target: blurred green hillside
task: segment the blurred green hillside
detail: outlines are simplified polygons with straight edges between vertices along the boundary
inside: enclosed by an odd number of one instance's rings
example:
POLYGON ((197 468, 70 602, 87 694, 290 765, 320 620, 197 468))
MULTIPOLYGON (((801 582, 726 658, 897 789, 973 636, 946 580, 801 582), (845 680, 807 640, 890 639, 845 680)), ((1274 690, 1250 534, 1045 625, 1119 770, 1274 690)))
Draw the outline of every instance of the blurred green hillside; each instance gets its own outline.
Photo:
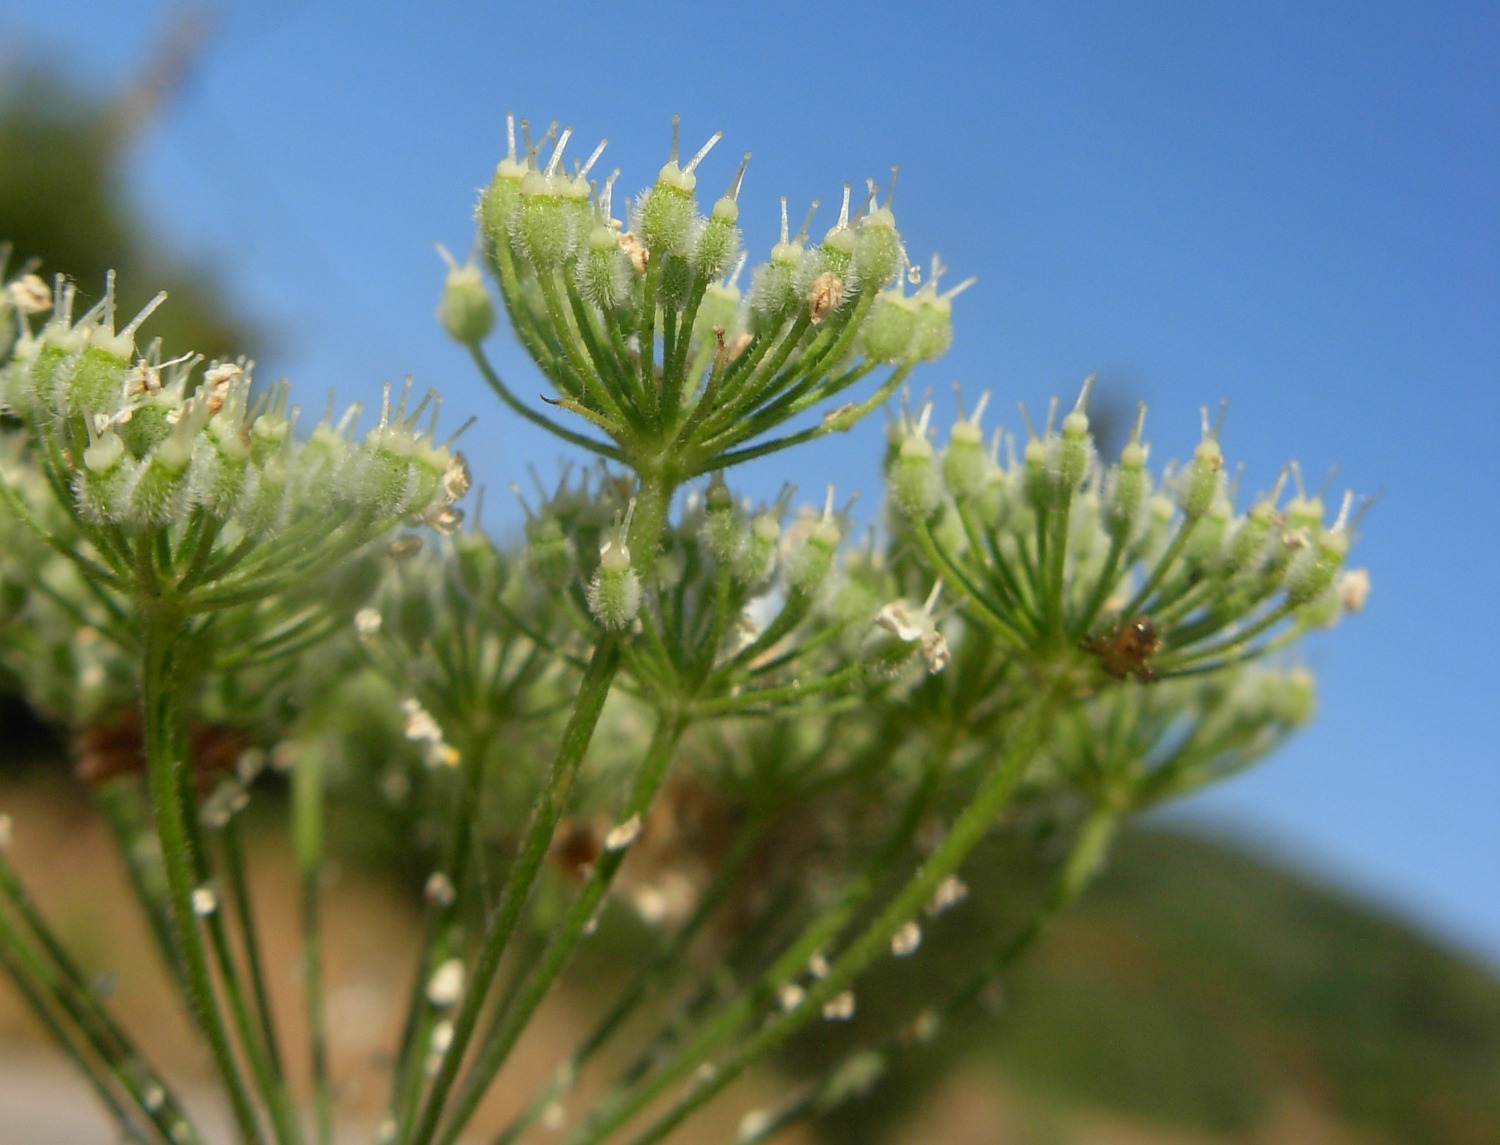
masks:
MULTIPOLYGON (((996 1077, 1046 1106, 1079 1107, 1125 1115, 1133 1121, 1200 1131, 1210 1140, 1261 1141, 1276 1110, 1290 1098, 1356 1133, 1352 1140, 1408 1145, 1491 1145, 1500 1140, 1500 981, 1491 970, 1431 942, 1410 925, 1231 845, 1169 830, 1139 827, 1126 833, 1101 880, 1022 959, 990 1013, 974 1013, 950 1030, 947 1044, 906 1055, 874 1096, 846 1105, 821 1124, 827 1140, 845 1145, 885 1141, 941 1073, 968 1059, 986 1062, 996 1077)), ((1040 896, 1046 865, 1024 859, 1024 849, 994 842, 966 873, 973 892, 964 907, 932 928, 920 959, 890 964, 859 993, 866 1029, 884 1029, 894 1015, 914 1010, 934 984, 952 983, 1040 896)), ((839 1039, 826 1025, 787 1064, 807 1068, 839 1039)), ((1073 1140, 1060 1130, 1048 1142, 1073 1140)))

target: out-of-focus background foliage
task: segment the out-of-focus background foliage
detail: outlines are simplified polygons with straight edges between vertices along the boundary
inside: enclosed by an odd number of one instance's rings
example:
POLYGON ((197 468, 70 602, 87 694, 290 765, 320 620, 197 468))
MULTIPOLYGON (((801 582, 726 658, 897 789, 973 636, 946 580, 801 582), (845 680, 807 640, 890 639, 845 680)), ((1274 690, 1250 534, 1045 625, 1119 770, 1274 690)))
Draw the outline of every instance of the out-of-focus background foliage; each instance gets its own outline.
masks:
MULTIPOLYGON (((1500 1139, 1500 989, 1493 968, 1500 959, 1500 913, 1493 833, 1472 842, 1444 905, 1446 927, 1483 953, 1477 959, 1405 922, 1391 903, 1377 907, 1256 849, 1156 823, 1128 834, 1101 885, 1031 955, 989 1012, 974 1014, 939 1053, 913 1056, 877 1098, 854 1102, 819 1129, 829 1141, 1013 1141, 1022 1143, 1272 1141, 1481 1145, 1500 1139), (1463 902, 1473 902, 1473 917, 1459 921, 1463 902)), ((118 270, 127 311, 164 287, 173 299, 152 326, 167 346, 217 354, 276 350, 276 329, 256 305, 270 297, 174 231, 172 218, 131 194, 134 166, 179 99, 201 97, 194 70, 215 59, 210 27, 195 15, 159 18, 123 80, 106 87, 83 81, 67 62, 31 55, 29 42, 0 17, 0 234, 16 243, 17 253, 77 277, 86 296, 96 295, 107 268, 118 270)), ((1476 596, 1460 602, 1468 621, 1463 640, 1441 630, 1436 612, 1381 621, 1382 610, 1431 609, 1442 588, 1401 585, 1402 571, 1365 552, 1377 575, 1371 616, 1355 622, 1382 626, 1362 655, 1383 660, 1393 676, 1411 680, 1404 719, 1424 726, 1429 756, 1402 761, 1448 793, 1461 841, 1477 804, 1493 824, 1496 808, 1495 741, 1469 707, 1480 683, 1494 685, 1494 603, 1476 596), (1444 776, 1446 746, 1489 742, 1489 778, 1444 776), (1423 675, 1452 669, 1451 658, 1462 657, 1470 675, 1441 708, 1430 706, 1423 675)), ((1457 405, 1393 372, 1360 389, 1344 378, 1351 420, 1373 433, 1372 419, 1407 422, 1412 447, 1378 471, 1365 460, 1358 478, 1400 485, 1366 522, 1372 536, 1394 532, 1384 545, 1423 544, 1433 579, 1444 576, 1443 562, 1480 563, 1495 548, 1493 497, 1475 497, 1476 458, 1420 453, 1437 423, 1494 421, 1494 391, 1465 390, 1467 405, 1457 405), (1467 502, 1445 548, 1401 536, 1412 486, 1447 464, 1446 496, 1467 502)), ((891 967, 861 995, 859 1022, 877 1022, 883 997, 908 997, 924 985, 901 974, 941 978, 943 964, 962 965, 968 944, 1019 916, 1043 878, 1046 853, 997 845, 968 872, 977 905, 919 965, 891 967)), ((23 804, 32 838, 87 823, 89 812, 64 779, 63 745, 13 703, 6 703, 0 775, 0 804, 23 804)), ((1319 40, 1370 56, 1373 41, 1383 52, 1400 23, 1388 14, 1351 16, 1346 34, 1292 20, 1284 30, 1292 89, 1305 82, 1309 113, 1317 112, 1324 76, 1302 76, 1304 41, 1319 40)), ((92 941, 93 963, 129 982, 145 975, 118 963, 118 946, 97 930, 89 874, 23 848, 20 859, 49 869, 70 930, 92 941)), ((1437 40, 1450 51, 1449 37, 1483 37, 1487 20, 1458 6, 1446 31, 1417 19, 1408 53, 1390 49, 1406 84, 1429 74, 1410 61, 1437 40)), ((1472 244, 1455 258, 1479 260, 1478 281, 1499 304, 1497 253, 1494 214, 1456 222, 1452 241, 1472 244)), ((806 117, 746 143, 788 147, 787 134, 819 136, 848 109, 838 72, 806 117)), ((1500 123, 1494 75, 1480 80, 1465 56, 1454 58, 1446 82, 1469 100, 1474 117, 1500 123)), ((1118 42, 1120 53, 1154 59, 1163 39, 1191 38, 1169 11, 1146 16, 1118 42)), ((1433 162, 1469 164, 1453 178, 1466 189, 1488 185, 1500 200, 1494 135, 1469 156, 1443 149, 1433 162)), ((1361 737, 1346 737, 1345 771, 1354 813, 1366 813, 1372 795, 1354 785, 1396 782, 1385 765, 1362 770, 1361 737)), ((1495 316, 1481 309, 1449 317, 1467 331, 1480 363, 1500 368, 1495 316)), ((621 56, 652 55, 651 17, 642 11, 633 30, 617 12, 609 16, 621 56)), ((1364 131, 1412 130, 1432 108, 1414 91, 1403 106, 1413 121, 1372 105, 1364 131)), ((642 130, 637 107, 596 105, 583 131, 642 130)), ((1015 230, 1002 244, 1018 259, 1031 256, 1025 221, 992 212, 969 225, 1015 230)), ((798 1043, 781 1064, 794 1075, 842 1031, 823 1031, 798 1043)), ((1047 268, 972 266, 962 249, 948 249, 957 272, 1048 278, 1047 268)), ((0 1037, 23 1040, 34 1035, 8 994, 0 988, 0 1037)), ((503 104, 452 111, 485 119, 491 159, 501 146, 503 104)), ((957 325, 988 325, 995 302, 981 295, 964 300, 957 325)), ((342 357, 363 364, 370 346, 325 346, 307 359, 323 366, 342 357)), ((1116 400, 1155 388, 1152 379, 1121 369, 1114 378, 1116 400)), ((1339 700, 1345 709, 1379 721, 1377 697, 1368 690, 1339 700)), ((549 93, 507 89, 508 98, 541 115, 549 93)), ((872 66, 873 82, 921 85, 925 77, 872 66)), ((1201 396, 1209 401, 1249 383, 1234 369, 1201 396)), ((512 44, 494 60, 499 69, 519 53, 556 49, 534 40, 512 44)), ((1313 846, 1344 850, 1343 876, 1360 850, 1334 834, 1313 846)), ((369 386, 374 378, 298 378, 303 385, 369 386)), ((581 1012, 588 1009, 590 974, 578 974, 570 987, 581 1012)), ((968 155, 948 155, 948 178, 971 179, 968 155)), ((1388 847, 1419 864, 1421 851, 1393 831, 1388 847)), ((1283 418, 1290 445, 1307 447, 1293 408, 1283 418)), ((968 144, 978 154, 990 144, 972 108, 962 116, 978 125, 968 144)), ((1174 157, 1188 176, 1216 153, 1174 157)), ((1372 677, 1336 673, 1332 687, 1348 689, 1372 677)), ((1462 141, 1474 121, 1460 119, 1441 124, 1462 141)), ((1335 662, 1352 655, 1341 634, 1328 656, 1335 662)), ((330 320, 324 337, 334 343, 349 324, 330 320)), ((1415 903, 1409 887, 1404 899, 1430 922, 1438 912, 1415 903)), ((405 158, 397 148, 387 157, 394 181, 405 158)), ((1431 815, 1425 786, 1410 810, 1431 815)), ((1335 798, 1319 811, 1327 818, 1345 815, 1335 798)), ((358 965, 345 968, 351 990, 363 980, 358 965)), ((424 310, 404 316, 414 327, 430 322, 424 310)), ((787 24, 786 38, 804 39, 808 30, 787 24)), ((966 378, 972 389, 1007 380, 966 378)), ((1152 417, 1179 415, 1162 400, 1152 417)), ((391 905, 375 892, 353 901, 391 905)), ((1063 224, 1086 230, 1092 221, 1080 216, 1063 224)), ((231 37, 244 29, 231 18, 222 34, 231 37)), ((630 176, 643 183, 651 169, 640 165, 630 176)), ((1268 105, 1296 93, 1266 92, 1268 105)), ((298 9, 287 21, 317 22, 298 9)), ((1166 283, 1152 292, 1169 298, 1175 286, 1166 283)), ((1324 738, 1323 759, 1341 744, 1324 738)), ((398 374, 408 363, 394 360, 384 368, 398 374)), ((825 48, 840 47, 839 36, 827 33, 825 48)), ((1024 109, 980 109, 1008 117, 1024 109)), ((468 179, 477 185, 486 172, 477 166, 468 179)), ((1066 207, 1032 205, 1048 216, 1066 207)), ((842 50, 865 43, 863 29, 842 50)), ((621 58, 622 76, 640 64, 621 58)), ((1370 249, 1381 249, 1382 236, 1371 232, 1370 249)), ((706 112, 683 105, 696 122, 706 112)), ((450 189, 462 207, 463 184, 450 189)), ((1266 212, 1291 209, 1268 200, 1266 212)), ((1453 512, 1434 502, 1428 513, 1453 512)), ((681 35, 664 22, 662 36, 681 35)), ((490 423, 503 415, 484 407, 490 423)), ((1413 831, 1435 830, 1425 819, 1413 831)), ((372 344, 391 336, 372 331, 372 344)), ((1048 387, 1072 382, 1048 377, 1048 387)))

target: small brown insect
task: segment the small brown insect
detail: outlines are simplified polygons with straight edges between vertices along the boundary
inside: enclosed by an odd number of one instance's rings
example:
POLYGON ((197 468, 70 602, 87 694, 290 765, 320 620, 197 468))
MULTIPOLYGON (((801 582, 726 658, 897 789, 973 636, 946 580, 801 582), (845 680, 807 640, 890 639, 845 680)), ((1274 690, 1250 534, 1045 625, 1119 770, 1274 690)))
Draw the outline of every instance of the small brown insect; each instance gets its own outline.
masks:
POLYGON ((1105 672, 1113 678, 1122 679, 1131 676, 1145 684, 1157 679, 1148 662, 1160 650, 1162 641, 1154 623, 1149 616, 1140 615, 1120 623, 1107 635, 1096 636, 1085 642, 1084 649, 1099 656, 1105 672))

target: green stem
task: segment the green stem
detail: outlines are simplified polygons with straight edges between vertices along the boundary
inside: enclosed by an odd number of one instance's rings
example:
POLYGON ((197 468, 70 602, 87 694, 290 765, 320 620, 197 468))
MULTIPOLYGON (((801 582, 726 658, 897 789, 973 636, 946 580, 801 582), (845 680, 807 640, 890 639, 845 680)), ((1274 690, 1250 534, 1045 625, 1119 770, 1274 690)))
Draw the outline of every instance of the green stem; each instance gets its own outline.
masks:
POLYGON ((505 1129, 491 1145, 512 1145, 556 1099, 570 1088, 584 1066, 609 1041, 636 1009, 680 963, 694 937, 723 902, 756 849, 767 821, 763 812, 753 812, 737 833, 733 842, 715 868, 713 878, 702 894, 693 913, 651 963, 640 970, 606 1015, 505 1129))
POLYGON ((520 401, 504 383, 489 362, 481 347, 476 343, 469 346, 471 356, 480 372, 497 396, 518 415, 565 441, 615 461, 624 460, 617 448, 610 444, 593 439, 577 433, 530 408, 520 401))
POLYGON ((1018 639, 1024 643, 1036 642, 1040 632, 1039 610, 1033 597, 1024 591, 1001 552, 992 529, 979 527, 967 497, 958 497, 954 504, 975 560, 987 560, 991 575, 988 579, 989 586, 994 589, 997 605, 1013 614, 998 618, 1015 631, 1018 639))
POLYGON ((634 1079, 605 1096, 587 1120, 566 1141, 566 1145, 595 1145, 623 1125, 673 1083, 701 1065, 716 1048, 735 1034, 759 1009, 769 1004, 783 984, 798 976, 812 956, 821 951, 836 938, 908 848, 946 770, 954 742, 950 733, 935 745, 920 782, 908 798, 895 829, 863 869, 844 889, 836 903, 807 926, 760 977, 756 984, 699 1029, 699 1033, 651 1078, 637 1085, 634 1079))
POLYGON ((291 810, 295 852, 299 870, 299 915, 302 946, 302 964, 314 1097, 314 1118, 319 1145, 329 1145, 332 1135, 332 1088, 328 1064, 325 1005, 319 921, 319 881, 323 869, 324 787, 321 752, 315 744, 298 751, 292 775, 291 810))
POLYGON ((1121 620, 1127 620, 1139 614, 1182 550, 1202 516, 1185 518, 1145 582, 1133 598, 1120 612, 1121 620))
POLYGON ((151 828, 143 811, 141 794, 136 775, 111 780, 96 791, 96 802, 110 828, 127 873, 129 882, 152 932, 165 966, 184 997, 187 996, 186 975, 174 944, 170 911, 164 879, 151 828))
POLYGON ((94 988, 40 914, 8 862, 0 854, 0 901, 7 901, 31 936, 30 941, 0 908, 0 960, 34 1008, 124 1126, 133 1125, 116 1089, 123 1092, 166 1138, 180 1121, 187 1125, 188 1141, 199 1142, 196 1131, 185 1119, 182 1108, 141 1053, 100 1002, 94 988))
POLYGON ((420 1109, 423 1070, 437 1018, 426 997, 431 977, 459 944, 463 906, 468 899, 468 874, 481 859, 468 862, 471 827, 478 802, 489 740, 488 731, 477 731, 467 737, 461 752, 461 773, 453 787, 444 853, 440 870, 452 894, 447 902, 439 896, 431 902, 423 945, 408 1000, 408 1009, 393 1077, 391 1115, 404 1135, 409 1133, 420 1109))
POLYGON ((1104 566, 1089 597, 1080 611, 1068 635, 1073 642, 1082 641, 1088 634, 1089 628, 1115 586, 1121 560, 1129 534, 1129 529, 1121 528, 1113 534, 1104 566))
MULTIPOLYGON (((260 1046, 256 1056, 278 1140, 287 1145, 301 1145, 302 1137, 280 1052, 275 1020, 260 953, 260 946, 248 879, 246 874, 242 840, 237 820, 232 816, 222 831, 223 849, 231 903, 242 942, 260 1036, 260 1046)), ((249 1040, 249 1030, 241 1036, 249 1040)))
MULTIPOLYGON (((611 850, 608 845, 598 857, 566 917, 555 930, 547 946, 506 1010, 496 1015, 495 1023, 475 1058, 440 1141, 442 1145, 454 1145, 488 1089, 595 916, 633 839, 611 850)), ((620 829, 640 831, 643 818, 664 777, 687 723, 682 716, 661 714, 620 819, 620 829)))
POLYGON ((426 1145, 432 1140, 485 1002, 566 804, 567 796, 592 736, 621 657, 616 639, 607 636, 596 648, 585 673, 548 779, 534 806, 519 853, 506 878, 497 910, 488 925, 466 994, 454 1019, 452 1040, 431 1086, 416 1132, 407 1138, 408 1145, 426 1145))
POLYGON ((183 618, 163 601, 142 601, 145 624, 142 709, 148 781, 167 881, 175 941, 186 975, 192 1012, 211 1052, 230 1101, 240 1140, 248 1145, 258 1145, 263 1140, 255 1111, 233 1050, 214 989, 205 944, 192 901, 198 866, 190 845, 189 817, 196 812, 187 800, 189 766, 181 674, 176 645, 183 631, 183 618))
POLYGON ((623 426, 629 426, 633 424, 626 410, 615 399, 576 333, 557 287, 557 271, 540 275, 538 279, 556 335, 583 388, 579 397, 588 396, 603 416, 623 426))
MULTIPOLYGON (((1008 802, 1038 748, 1066 689, 1059 683, 1039 691, 1026 715, 1019 721, 1000 760, 982 782, 939 845, 894 898, 834 962, 826 976, 810 985, 798 1007, 775 1014, 715 1066, 712 1076, 698 1082, 634 1138, 631 1145, 649 1145, 663 1137, 748 1068, 782 1044, 795 1031, 821 1013, 824 1006, 853 982, 875 959, 886 953, 893 936, 922 910, 937 889, 993 827, 996 816, 1008 802)), ((640 1095, 626 1106, 629 1116, 707 1059, 689 1051, 681 1054, 638 1091, 640 1095)), ((570 1139, 569 1145, 592 1145, 627 1119, 618 1114, 570 1139)))
POLYGON ((946 554, 936 542, 925 519, 915 515, 910 520, 919 547, 932 565, 934 571, 948 580, 955 595, 970 606, 967 615, 976 620, 1003 644, 1015 648, 1024 646, 1024 639, 1005 617, 1003 609, 996 606, 973 582, 968 573, 946 554))
MULTIPOLYGON (((124 1141, 138 1144, 145 1141, 132 1110, 115 1090, 114 1083, 118 1080, 105 1064, 95 1060, 84 1036, 64 1026, 63 1020, 54 1010, 53 984, 42 975, 33 974, 35 951, 26 951, 9 929, 6 920, 0 915, 0 967, 31 1006, 34 1013, 87 1082, 115 1121, 124 1141)), ((151 1139, 169 1145, 171 1140, 161 1125, 154 1125, 159 1134, 151 1139)))
MULTIPOLYGON (((1043 934, 1053 919, 1080 896, 1102 865, 1120 824, 1120 813, 1112 808, 1096 807, 1080 829, 1049 892, 1025 926, 992 955, 984 967, 972 976, 937 1009, 927 1012, 939 1025, 971 1004, 1043 934)), ((841 1062, 824 1073, 823 1080, 766 1119, 752 1134, 736 1136, 736 1145, 755 1145, 770 1138, 787 1127, 810 1116, 823 1114, 841 1104, 854 1091, 837 1083, 856 1059, 867 1055, 870 1050, 858 1050, 846 1056, 841 1062)), ((885 1061, 913 1044, 905 1028, 886 1038, 873 1052, 885 1061)))
POLYGON ((759 689, 748 689, 716 699, 701 702, 694 707, 695 714, 701 716, 719 716, 746 712, 761 705, 785 705, 810 697, 852 686, 863 677, 865 670, 863 663, 855 662, 829 674, 819 676, 805 685, 795 678, 790 684, 759 689))

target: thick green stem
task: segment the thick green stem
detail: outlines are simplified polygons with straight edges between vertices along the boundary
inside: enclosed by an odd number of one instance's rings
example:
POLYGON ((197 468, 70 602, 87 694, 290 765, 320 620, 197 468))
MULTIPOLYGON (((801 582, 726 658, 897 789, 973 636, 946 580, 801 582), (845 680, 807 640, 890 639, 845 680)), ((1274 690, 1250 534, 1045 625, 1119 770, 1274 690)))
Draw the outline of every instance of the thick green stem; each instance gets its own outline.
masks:
POLYGON ((181 675, 184 670, 177 662, 177 645, 183 630, 183 618, 160 601, 146 601, 142 714, 149 786, 167 881, 176 948, 185 972, 193 1016, 207 1042, 230 1101, 240 1141, 250 1145, 263 1141, 258 1120, 231 1043, 214 989, 205 945, 193 903, 198 866, 190 845, 189 816, 195 813, 184 796, 191 789, 184 780, 189 766, 181 675))

